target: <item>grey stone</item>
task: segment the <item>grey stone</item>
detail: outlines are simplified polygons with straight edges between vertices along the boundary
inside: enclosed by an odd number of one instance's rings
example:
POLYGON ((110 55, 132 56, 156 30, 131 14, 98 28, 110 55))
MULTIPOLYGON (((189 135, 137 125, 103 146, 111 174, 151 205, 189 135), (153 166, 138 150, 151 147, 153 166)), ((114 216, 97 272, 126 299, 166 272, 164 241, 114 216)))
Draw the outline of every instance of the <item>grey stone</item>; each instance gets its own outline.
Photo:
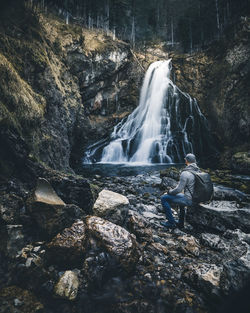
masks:
POLYGON ((0 245, 0 249, 8 256, 12 258, 14 258, 18 253, 25 245, 25 238, 23 232, 23 226, 21 225, 6 225, 5 227, 3 226, 1 230, 2 236, 1 234, 0 245))
POLYGON ((216 200, 223 200, 240 201, 238 202, 244 201, 247 199, 247 195, 244 193, 238 190, 231 188, 219 185, 215 186, 214 187, 214 192, 213 199, 216 200))
POLYGON ((149 226, 150 226, 150 224, 148 220, 143 216, 137 212, 135 211, 129 210, 128 213, 126 221, 126 226, 128 230, 134 234, 139 241, 147 241, 147 242, 152 240, 152 231, 149 226))
POLYGON ((71 301, 76 299, 78 293, 79 283, 78 277, 76 273, 72 271, 66 271, 60 278, 56 285, 54 289, 55 294, 60 297, 63 298, 67 299, 71 301))
POLYGON ((59 230, 61 226, 61 218, 63 214, 63 208, 65 207, 65 203, 59 198, 47 180, 39 178, 37 183, 37 187, 27 201, 27 206, 30 214, 35 220, 38 226, 42 231, 50 236, 59 230))
POLYGON ((250 247, 249 245, 245 243, 246 252, 241 256, 242 257, 232 259, 223 263, 223 278, 221 282, 221 287, 226 293, 230 293, 234 290, 238 290, 243 287, 245 286, 245 284, 249 282, 250 262, 250 247))
POLYGON ((230 248, 230 244, 224 240, 219 236, 215 234, 206 233, 202 233, 204 234, 201 234, 201 242, 202 244, 211 248, 223 252, 221 253, 226 253, 228 252, 230 248))
POLYGON ((200 253, 200 246, 197 240, 197 239, 190 235, 189 235, 186 234, 179 237, 178 236, 179 244, 179 250, 181 247, 181 250, 188 254, 190 254, 197 257, 200 253))
POLYGON ((183 272, 183 277, 186 279, 190 280, 190 282, 194 285, 196 289, 201 290, 206 294, 211 296, 212 295, 210 294, 219 296, 220 294, 220 284, 223 268, 222 266, 218 266, 215 264, 202 263, 200 264, 196 264, 188 266, 188 269, 183 272))
POLYGON ((91 216, 93 217, 88 217, 86 222, 88 230, 93 237, 98 241, 100 245, 104 248, 122 264, 125 269, 129 270, 134 267, 139 258, 138 244, 137 243, 134 235, 129 233, 128 231, 121 227, 103 219, 99 217, 91 216))
POLYGON ((224 232, 228 229, 240 229, 245 232, 250 232, 250 210, 249 205, 246 204, 244 207, 240 207, 236 202, 230 201, 213 201, 209 204, 201 204, 197 206, 190 207, 188 211, 187 218, 189 222, 197 227, 202 227, 209 230, 214 230, 224 232))
POLYGON ((83 261, 83 257, 86 249, 85 245, 87 240, 86 229, 84 222, 80 220, 76 222, 69 228, 64 229, 62 232, 55 236, 49 244, 47 244, 46 253, 46 258, 49 263, 56 264, 61 268, 67 267, 65 268, 80 266, 83 261))
POLYGON ((93 211, 94 215, 104 218, 114 223, 121 224, 123 223, 124 219, 125 216, 128 210, 129 201, 128 201, 127 197, 124 196, 120 194, 107 190, 103 189, 99 194, 97 199, 95 203, 94 202, 93 211))

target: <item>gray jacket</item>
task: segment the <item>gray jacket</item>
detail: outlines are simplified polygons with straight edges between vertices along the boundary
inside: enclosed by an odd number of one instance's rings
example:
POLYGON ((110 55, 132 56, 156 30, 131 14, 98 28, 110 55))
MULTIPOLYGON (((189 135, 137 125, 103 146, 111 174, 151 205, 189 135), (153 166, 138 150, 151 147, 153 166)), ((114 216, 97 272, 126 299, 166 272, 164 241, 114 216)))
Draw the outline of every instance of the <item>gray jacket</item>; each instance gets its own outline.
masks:
POLYGON ((200 171, 199 168, 196 163, 193 163, 187 166, 186 167, 184 171, 183 170, 180 176, 180 180, 176 188, 173 189, 169 191, 170 196, 171 195, 175 195, 182 192, 184 189, 184 193, 185 195, 188 199, 192 199, 192 195, 194 190, 195 178, 193 174, 187 171, 190 170, 199 172, 200 171))

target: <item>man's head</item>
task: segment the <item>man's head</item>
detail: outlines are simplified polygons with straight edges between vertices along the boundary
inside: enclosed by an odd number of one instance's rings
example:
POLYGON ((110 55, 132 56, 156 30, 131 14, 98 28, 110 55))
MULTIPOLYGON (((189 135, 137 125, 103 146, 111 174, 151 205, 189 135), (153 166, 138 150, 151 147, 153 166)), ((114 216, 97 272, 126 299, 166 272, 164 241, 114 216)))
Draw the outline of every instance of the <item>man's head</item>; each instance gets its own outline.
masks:
POLYGON ((194 154, 189 153, 189 155, 188 153, 185 157, 185 163, 187 164, 196 163, 196 158, 194 154))

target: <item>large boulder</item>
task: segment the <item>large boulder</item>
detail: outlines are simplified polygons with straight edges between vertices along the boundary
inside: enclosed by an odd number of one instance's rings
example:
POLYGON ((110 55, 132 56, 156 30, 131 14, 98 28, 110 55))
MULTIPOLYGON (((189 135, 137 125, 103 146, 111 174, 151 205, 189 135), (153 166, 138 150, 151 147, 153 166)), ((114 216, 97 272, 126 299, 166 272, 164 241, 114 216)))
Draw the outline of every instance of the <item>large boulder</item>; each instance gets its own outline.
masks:
POLYGON ((48 181, 39 177, 36 189, 34 191, 27 201, 27 208, 29 213, 35 222, 38 229, 33 228, 34 232, 35 231, 44 238, 50 238, 55 235, 66 227, 70 226, 73 222, 82 217, 83 217, 84 213, 80 208, 73 204, 66 205, 62 199, 58 196, 48 181))
POLYGON ((84 222, 79 220, 73 224, 70 228, 67 228, 53 238, 51 242, 47 246, 46 253, 46 257, 49 263, 53 264, 57 264, 60 268, 75 267, 80 266, 83 262, 83 257, 85 252, 86 236, 86 231, 85 233, 86 227, 84 222))
POLYGON ((93 211, 94 215, 104 218, 114 223, 122 225, 127 212, 128 212, 128 207, 129 203, 128 198, 124 196, 115 192, 103 189, 99 194, 97 199, 95 203, 94 202, 93 211))
POLYGON ((92 214, 92 209, 95 198, 95 191, 92 187, 87 180, 80 176, 74 175, 67 175, 60 173, 50 177, 49 180, 56 192, 65 203, 73 204, 81 208, 84 212, 88 214, 92 214))
POLYGON ((246 200, 247 199, 247 195, 244 193, 238 190, 233 188, 227 187, 220 185, 216 185, 218 186, 214 186, 214 192, 213 199, 215 200, 219 200, 236 201, 241 202, 246 200))
POLYGON ((128 213, 126 221, 126 227, 130 232, 134 234, 139 242, 148 242, 152 241, 152 229, 150 228, 150 224, 146 218, 137 212, 135 211, 129 210, 128 213))
POLYGON ((33 193, 27 201, 27 207, 30 214, 37 224, 40 229, 50 236, 56 232, 60 226, 61 222, 60 221, 61 217, 63 214, 63 209, 66 205, 61 198, 58 197, 58 196, 47 180, 42 178, 38 178, 37 186, 33 193))
POLYGON ((238 290, 243 287, 249 282, 250 274, 250 234, 246 234, 238 229, 233 231, 229 230, 225 232, 223 236, 226 241, 231 244, 230 250, 224 254, 229 258, 222 263, 224 267, 223 272, 221 283, 221 288, 225 291, 223 292, 229 293, 234 290, 238 290))
POLYGON ((137 262, 139 258, 138 244, 137 243, 134 235, 129 233, 128 231, 121 227, 108 221, 96 216, 91 216, 93 217, 88 217, 86 222, 88 230, 91 236, 93 236, 103 248, 119 261, 121 265, 125 268, 129 270, 134 267, 137 262))
POLYGON ((187 220, 196 227, 205 229, 210 230, 215 230, 220 232, 224 232, 228 229, 240 229, 245 232, 250 232, 250 214, 249 205, 245 204, 245 207, 240 207, 236 202, 232 201, 213 201, 209 204, 201 204, 198 206, 194 206, 189 208, 187 216, 187 220))
POLYGON ((78 275, 73 271, 67 271, 65 272, 64 272, 62 276, 61 276, 54 289, 56 296, 66 299, 71 301, 76 299, 78 291, 79 285, 78 275))

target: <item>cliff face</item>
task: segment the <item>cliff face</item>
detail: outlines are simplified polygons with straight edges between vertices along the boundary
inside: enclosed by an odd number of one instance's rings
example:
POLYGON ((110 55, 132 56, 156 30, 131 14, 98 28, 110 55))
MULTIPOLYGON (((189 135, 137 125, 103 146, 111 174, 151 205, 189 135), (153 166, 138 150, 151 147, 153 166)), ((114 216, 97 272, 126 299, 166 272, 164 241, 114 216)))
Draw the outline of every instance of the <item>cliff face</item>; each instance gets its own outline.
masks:
POLYGON ((103 136, 121 117, 126 115, 136 104, 141 76, 139 66, 133 63, 133 57, 127 44, 105 35, 101 32, 82 29, 78 26, 70 26, 59 20, 41 15, 38 18, 24 11, 22 12, 11 12, 11 22, 3 21, 0 31, 0 86, 1 92, 0 103, 1 145, 6 148, 1 153, 2 164, 3 170, 7 173, 12 172, 14 160, 11 164, 8 154, 3 155, 5 150, 12 154, 13 144, 8 142, 9 136, 14 136, 19 142, 23 140, 26 144, 25 151, 26 157, 42 162, 55 169, 70 169, 70 158, 74 163, 75 155, 79 155, 86 144, 103 136))
POLYGON ((223 160, 219 166, 230 166, 231 156, 237 152, 245 152, 249 150, 248 138, 250 133, 249 90, 248 85, 250 72, 249 53, 249 20, 243 18, 232 38, 226 37, 206 51, 190 55, 168 54, 161 45, 148 48, 143 52, 132 52, 127 44, 96 30, 88 30, 76 25, 68 25, 54 16, 42 15, 36 16, 20 8, 9 13, 8 17, 3 18, 0 27, 0 143, 3 148, 0 152, 1 173, 8 175, 14 174, 16 163, 24 163, 27 159, 45 164, 55 169, 70 171, 71 167, 77 167, 84 149, 89 143, 94 142, 109 134, 115 124, 134 109, 138 102, 140 88, 145 71, 150 63, 160 59, 172 58, 173 68, 172 78, 180 89, 197 98, 202 111, 207 117, 223 160))
POLYGON ((220 151, 223 152, 221 159, 221 166, 230 166, 229 160, 234 153, 242 151, 249 151, 250 121, 249 92, 250 64, 249 58, 250 52, 249 38, 250 34, 250 22, 249 18, 242 18, 241 21, 234 31, 232 30, 222 39, 210 47, 207 51, 190 56, 172 55, 175 72, 175 81, 178 86, 189 93, 197 99, 202 111, 208 120, 214 135, 217 140, 217 145, 220 151))

